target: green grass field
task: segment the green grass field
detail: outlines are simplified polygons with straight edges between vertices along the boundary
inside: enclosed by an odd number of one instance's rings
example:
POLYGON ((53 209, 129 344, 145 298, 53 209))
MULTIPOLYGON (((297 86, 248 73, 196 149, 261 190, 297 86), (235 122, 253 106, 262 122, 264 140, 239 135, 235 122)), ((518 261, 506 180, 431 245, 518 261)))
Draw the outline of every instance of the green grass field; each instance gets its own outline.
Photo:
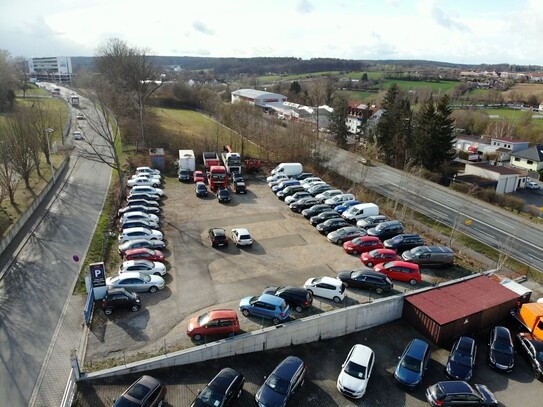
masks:
MULTIPOLYGON (((32 96, 50 96, 50 92, 45 89, 41 88, 34 84, 30 84, 30 88, 26 90, 26 95, 27 97, 32 96)), ((21 90, 17 90, 16 95, 18 97, 22 97, 23 95, 23 91, 21 90)))

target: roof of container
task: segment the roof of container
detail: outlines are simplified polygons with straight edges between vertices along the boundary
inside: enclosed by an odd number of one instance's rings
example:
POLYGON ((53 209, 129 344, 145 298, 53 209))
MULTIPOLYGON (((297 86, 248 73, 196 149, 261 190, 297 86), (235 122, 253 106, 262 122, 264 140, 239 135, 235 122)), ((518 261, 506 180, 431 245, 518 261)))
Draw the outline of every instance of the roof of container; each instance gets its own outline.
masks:
POLYGON ((495 281, 485 276, 481 276, 453 284, 429 290, 419 294, 407 296, 405 300, 420 310, 437 323, 443 325, 448 323, 499 305, 519 298, 519 295, 495 281))

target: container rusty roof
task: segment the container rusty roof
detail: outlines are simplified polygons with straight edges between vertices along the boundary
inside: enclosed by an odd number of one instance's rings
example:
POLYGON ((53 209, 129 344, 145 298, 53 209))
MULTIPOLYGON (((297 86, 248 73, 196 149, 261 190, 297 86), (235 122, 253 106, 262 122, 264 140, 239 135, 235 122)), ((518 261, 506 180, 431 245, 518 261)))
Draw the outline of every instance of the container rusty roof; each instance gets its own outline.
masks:
POLYGON ((518 294, 507 288, 495 281, 485 276, 481 276, 453 284, 429 290, 419 294, 414 294, 406 297, 405 300, 420 310, 437 323, 443 325, 448 323, 519 298, 518 294))

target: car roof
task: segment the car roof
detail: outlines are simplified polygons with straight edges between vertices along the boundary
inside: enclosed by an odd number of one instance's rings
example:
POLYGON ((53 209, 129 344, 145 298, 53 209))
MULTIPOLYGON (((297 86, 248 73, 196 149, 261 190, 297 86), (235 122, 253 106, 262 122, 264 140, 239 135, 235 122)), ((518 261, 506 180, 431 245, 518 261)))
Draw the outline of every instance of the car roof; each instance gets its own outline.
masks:
POLYGON ((374 249, 380 254, 397 254, 395 250, 391 249, 384 248, 380 248, 378 249, 374 249))
POLYGON ((237 230, 238 234, 243 235, 248 235, 250 234, 248 230, 249 229, 243 228, 236 228, 232 229, 232 232, 237 230))
POLYGON ((447 393, 456 393, 473 394, 473 388, 467 383, 463 381, 443 381, 436 384, 440 387, 447 393))
POLYGON ((117 277, 120 280, 128 279, 133 278, 139 278, 141 277, 141 273, 138 271, 132 271, 128 272, 125 272, 113 277, 117 277))
POLYGON ((212 319, 233 318, 237 318, 237 312, 231 309, 215 309, 217 310, 213 310, 209 311, 210 318, 212 319))
POLYGON ((127 228, 123 230, 122 234, 126 234, 134 232, 140 232, 142 231, 148 233, 152 233, 150 229, 142 227, 135 227, 131 228, 127 228))
MULTIPOLYGON (((136 248, 128 249, 125 254, 128 255, 137 253, 142 252, 146 252, 153 251, 155 250, 150 248, 144 247, 140 247, 136 248)), ((148 240, 142 239, 140 240, 142 241, 146 241, 148 240)), ((129 241, 132 242, 134 241, 129 241)))
POLYGON ((323 277, 320 277, 320 282, 332 285, 338 286, 338 287, 342 285, 343 283, 342 281, 337 278, 325 276, 321 276, 323 277))
POLYGON ((372 349, 367 346, 360 344, 355 344, 352 349, 352 351, 350 359, 360 365, 367 366, 369 362, 370 356, 374 353, 372 349))
POLYGON ((510 337, 510 332, 506 327, 500 326, 496 326, 494 327, 496 335, 496 336, 501 338, 505 338, 509 339, 510 337))
POLYGON ((414 270, 416 269, 418 270, 420 265, 413 263, 400 260, 394 260, 396 261, 391 261, 392 264, 393 262, 395 266, 410 268, 414 270))
POLYGON ((221 228, 212 228, 211 230, 214 235, 218 236, 225 235, 225 230, 221 228))
POLYGON ((289 381, 292 377, 299 369, 304 363, 303 360, 295 356, 288 356, 274 369, 273 374, 281 378, 285 379, 289 381))
POLYGON ((408 344, 408 348, 409 348, 406 354, 419 360, 423 360, 425 352, 429 349, 429 345, 426 341, 416 338, 415 338, 408 344))
POLYGON ((210 388, 221 393, 226 392, 231 385, 234 380, 242 374, 233 369, 228 367, 222 369, 211 381, 208 385, 210 388))
POLYGON ((281 298, 274 295, 266 294, 262 294, 258 299, 267 303, 275 305, 280 305, 284 303, 284 300, 281 298))
POLYGON ((351 271, 352 272, 356 272, 366 276, 369 276, 381 279, 384 279, 388 278, 385 274, 378 272, 374 271, 371 269, 356 269, 351 271))
POLYGON ((206 186, 204 182, 200 181, 199 181, 195 184, 198 186, 204 186, 204 187, 206 186))

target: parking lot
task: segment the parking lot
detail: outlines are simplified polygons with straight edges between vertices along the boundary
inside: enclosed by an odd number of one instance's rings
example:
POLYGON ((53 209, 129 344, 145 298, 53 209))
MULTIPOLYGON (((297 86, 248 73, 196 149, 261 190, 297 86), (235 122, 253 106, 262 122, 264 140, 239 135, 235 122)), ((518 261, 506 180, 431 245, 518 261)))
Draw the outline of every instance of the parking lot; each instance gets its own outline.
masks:
MULTIPOLYGON (((445 380, 444 369, 448 354, 447 350, 432 346, 432 355, 427 372, 420 386, 414 392, 407 392, 395 384, 392 376, 399 357, 407 343, 415 337, 422 338, 421 334, 403 321, 394 321, 368 330, 334 339, 281 349, 243 355, 157 371, 147 373, 165 382, 169 388, 164 405, 169 406, 188 406, 200 390, 222 368, 231 367, 245 375, 244 392, 235 404, 239 406, 254 406, 253 398, 264 379, 280 361, 289 355, 295 355, 303 359, 307 366, 306 383, 290 401, 289 406, 408 406, 413 407, 428 406, 424 394, 425 388, 438 381, 445 380), (336 390, 336 380, 344 360, 351 347, 358 342, 374 349, 376 357, 375 366, 365 396, 359 400, 352 400, 344 397, 336 390)), ((503 407, 535 407, 541 405, 541 389, 543 384, 535 380, 529 364, 517 353, 514 371, 507 375, 491 370, 486 362, 488 349, 486 332, 477 338, 478 348, 477 361, 473 379, 469 382, 485 384, 495 395, 503 407)), ((107 406, 141 375, 137 374, 113 378, 95 383, 80 383, 76 405, 86 407, 107 406)))
MULTIPOLYGON (((248 190, 247 195, 233 195, 230 204, 219 204, 213 193, 206 198, 196 198, 193 183, 179 183, 176 178, 167 178, 164 187, 162 229, 168 244, 166 249, 168 273, 165 277, 167 285, 165 289, 153 294, 141 293, 143 308, 135 313, 119 311, 108 317, 96 311, 88 340, 86 366, 95 365, 106 358, 118 358, 123 361, 141 359, 137 354, 152 355, 195 346, 185 333, 187 321, 192 317, 213 308, 237 308, 242 297, 260 294, 266 286, 301 285, 310 277, 323 276, 335 277, 339 271, 363 267, 358 257, 347 255, 340 246, 334 245, 316 231, 302 215, 292 212, 285 203, 275 197, 262 176, 247 178, 248 190), (250 248, 238 248, 232 244, 225 248, 212 248, 206 232, 212 227, 222 227, 229 233, 233 227, 247 227, 255 242, 250 248)), ((374 292, 349 288, 345 300, 339 304, 315 297, 313 307, 302 313, 292 312, 292 317, 297 318, 332 309, 370 301, 377 296, 374 292)), ((270 321, 243 317, 239 312, 242 331, 252 331, 270 325, 270 321)), ((451 270, 423 270, 423 285, 431 284, 437 278, 450 278, 451 270)), ((395 282, 395 292, 414 289, 408 283, 395 282)), ((115 274, 117 270, 109 270, 108 274, 115 274)))

